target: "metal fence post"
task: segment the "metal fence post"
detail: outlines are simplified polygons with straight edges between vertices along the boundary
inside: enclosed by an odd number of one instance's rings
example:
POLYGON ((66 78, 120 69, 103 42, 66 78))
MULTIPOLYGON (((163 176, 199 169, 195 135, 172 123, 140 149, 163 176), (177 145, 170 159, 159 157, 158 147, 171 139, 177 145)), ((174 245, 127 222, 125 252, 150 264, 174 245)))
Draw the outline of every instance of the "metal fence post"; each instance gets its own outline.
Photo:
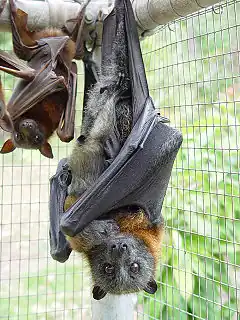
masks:
POLYGON ((92 320, 133 320, 134 318, 134 307, 137 301, 137 297, 135 294, 117 295, 113 295, 107 294, 103 299, 99 301, 93 300, 92 303, 92 320))

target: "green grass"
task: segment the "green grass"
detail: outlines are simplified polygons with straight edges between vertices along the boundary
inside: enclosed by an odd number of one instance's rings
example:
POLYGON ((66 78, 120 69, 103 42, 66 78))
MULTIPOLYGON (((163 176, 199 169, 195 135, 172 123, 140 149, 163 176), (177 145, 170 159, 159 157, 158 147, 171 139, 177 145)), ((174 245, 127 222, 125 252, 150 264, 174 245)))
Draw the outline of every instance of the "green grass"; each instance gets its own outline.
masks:
POLYGON ((51 263, 51 267, 39 270, 39 272, 32 275, 30 274, 21 275, 21 278, 16 280, 14 286, 8 285, 2 287, 2 298, 0 299, 1 319, 13 319, 19 315, 28 320, 37 319, 56 319, 56 315, 64 314, 67 319, 79 319, 79 315, 86 309, 85 313, 89 315, 90 301, 90 280, 86 272, 83 273, 83 267, 82 260, 79 258, 75 265, 68 263, 66 265, 51 263), (10 287, 10 292, 7 291, 10 287))

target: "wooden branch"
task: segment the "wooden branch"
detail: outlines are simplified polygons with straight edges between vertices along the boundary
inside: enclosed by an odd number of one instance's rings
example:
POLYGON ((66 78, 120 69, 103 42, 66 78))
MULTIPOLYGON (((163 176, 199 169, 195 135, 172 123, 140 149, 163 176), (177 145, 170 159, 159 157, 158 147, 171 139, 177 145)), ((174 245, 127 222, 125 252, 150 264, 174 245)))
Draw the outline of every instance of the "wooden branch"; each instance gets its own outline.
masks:
MULTIPOLYGON (((141 33, 152 30, 159 26, 174 20, 177 18, 188 15, 201 9, 218 3, 218 0, 131 0, 132 2, 137 23, 141 33)), ((76 18, 81 6, 82 0, 73 1, 51 0, 44 1, 16 0, 18 7, 28 13, 28 25, 30 29, 40 29, 48 26, 61 27, 70 19, 76 18)), ((86 20, 89 29, 94 22, 95 22, 100 10, 105 14, 109 13, 114 0, 92 0, 88 6, 86 12, 86 20)), ((10 31, 9 10, 8 4, 7 2, 0 17, 0 31, 10 31)), ((5 0, 0 0, 0 7, 4 5, 5 0)))

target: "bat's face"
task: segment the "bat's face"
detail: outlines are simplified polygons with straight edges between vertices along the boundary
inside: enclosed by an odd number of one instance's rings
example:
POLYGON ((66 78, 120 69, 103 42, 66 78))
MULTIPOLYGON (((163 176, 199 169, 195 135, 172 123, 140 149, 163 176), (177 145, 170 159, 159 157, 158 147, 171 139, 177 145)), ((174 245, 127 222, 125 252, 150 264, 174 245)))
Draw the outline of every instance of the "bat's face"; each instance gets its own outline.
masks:
POLYGON ((42 130, 40 128, 37 122, 31 119, 23 119, 25 120, 21 120, 17 126, 15 126, 15 129, 12 135, 12 138, 16 147, 18 147, 28 149, 40 149, 41 145, 44 144, 45 140, 44 134, 42 130))
POLYGON ((52 150, 50 144, 46 141, 43 130, 39 126, 37 122, 31 119, 23 119, 17 124, 13 130, 11 139, 7 140, 4 144, 0 152, 3 153, 8 153, 13 151, 17 148, 32 149, 37 149, 45 156, 49 158, 53 158, 52 150))
POLYGON ((122 234, 119 236, 108 240, 102 244, 92 249, 89 258, 93 278, 95 286, 93 290, 93 297, 98 300, 102 299, 107 293, 118 294, 136 292, 140 290, 144 290, 149 293, 155 293, 157 286, 155 280, 153 279, 154 273, 154 259, 150 252, 142 241, 130 235, 122 234))

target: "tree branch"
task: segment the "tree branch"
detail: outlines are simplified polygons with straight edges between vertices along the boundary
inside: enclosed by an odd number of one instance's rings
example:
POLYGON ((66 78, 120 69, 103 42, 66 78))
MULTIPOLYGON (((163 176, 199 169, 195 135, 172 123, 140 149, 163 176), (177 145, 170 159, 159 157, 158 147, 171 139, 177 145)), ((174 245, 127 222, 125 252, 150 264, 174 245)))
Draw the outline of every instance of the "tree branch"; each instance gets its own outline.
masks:
MULTIPOLYGON (((141 34, 145 31, 150 31, 161 25, 163 25, 180 17, 188 15, 201 9, 215 4, 219 2, 218 0, 131 0, 132 2, 137 23, 141 34)), ((69 0, 65 1, 59 0, 36 1, 26 0, 16 0, 17 6, 27 13, 28 13, 28 25, 30 29, 35 30, 50 26, 57 27, 61 27, 70 19, 76 18, 81 6, 82 0, 77 0, 77 2, 69 0)), ((113 3, 113 0, 92 0, 86 10, 86 20, 89 29, 94 28, 94 22, 95 22, 100 10, 105 14, 109 12, 113 3)), ((10 31, 9 11, 9 7, 7 2, 0 17, 0 31, 10 31)), ((4 0, 0 0, 0 9, 4 2, 4 0)))

